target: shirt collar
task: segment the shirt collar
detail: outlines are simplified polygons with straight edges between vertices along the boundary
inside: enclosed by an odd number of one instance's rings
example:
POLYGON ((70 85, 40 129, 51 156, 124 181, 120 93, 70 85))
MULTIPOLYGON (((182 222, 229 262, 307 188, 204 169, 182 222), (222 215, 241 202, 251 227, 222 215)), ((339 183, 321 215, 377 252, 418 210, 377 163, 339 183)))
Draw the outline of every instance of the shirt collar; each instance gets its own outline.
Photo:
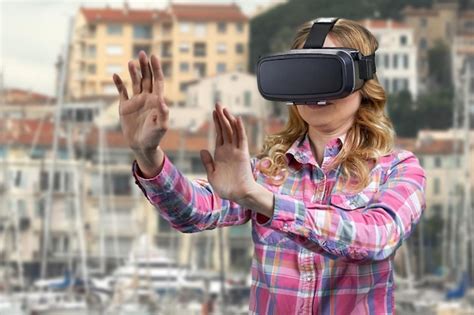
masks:
MULTIPOLYGON (((312 152, 308 131, 306 132, 296 140, 285 153, 290 162, 292 157, 301 164, 305 164, 308 163, 318 167, 318 165, 312 152)), ((346 138, 346 133, 340 136, 332 139, 327 143, 324 152, 323 164, 327 164, 328 161, 333 158, 339 153, 346 138)))

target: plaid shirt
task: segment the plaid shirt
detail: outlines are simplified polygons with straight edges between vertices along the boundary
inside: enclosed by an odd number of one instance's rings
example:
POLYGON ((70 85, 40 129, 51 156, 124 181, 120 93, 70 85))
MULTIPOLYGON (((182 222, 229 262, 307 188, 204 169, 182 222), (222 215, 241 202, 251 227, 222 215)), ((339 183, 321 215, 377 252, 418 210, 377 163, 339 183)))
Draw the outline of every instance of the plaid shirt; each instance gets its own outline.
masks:
POLYGON ((370 184, 359 193, 348 192, 339 178, 339 168, 328 170, 328 165, 338 153, 344 141, 344 136, 331 140, 326 147, 321 168, 314 159, 307 133, 291 146, 286 153, 289 163, 289 177, 280 187, 270 184, 267 177, 258 171, 256 158, 251 159, 252 168, 256 181, 274 193, 274 214, 272 218, 261 217, 251 210, 243 208, 236 203, 217 196, 207 181, 199 179, 191 181, 184 177, 166 156, 161 173, 154 178, 144 179, 139 176, 136 161, 132 167, 136 182, 150 201, 173 227, 186 233, 252 222, 252 236, 255 247, 252 263, 252 283, 250 301, 250 314, 394 314, 394 297, 393 258, 396 250, 410 234, 425 208, 425 174, 416 157, 410 151, 398 150, 389 155, 383 156, 370 172, 370 184))

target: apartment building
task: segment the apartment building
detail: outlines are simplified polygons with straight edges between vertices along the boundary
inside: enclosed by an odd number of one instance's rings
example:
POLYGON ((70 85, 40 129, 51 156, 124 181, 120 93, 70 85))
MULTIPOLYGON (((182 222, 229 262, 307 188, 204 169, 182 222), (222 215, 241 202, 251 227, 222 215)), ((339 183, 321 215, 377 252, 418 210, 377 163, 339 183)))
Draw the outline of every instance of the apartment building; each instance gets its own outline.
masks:
MULTIPOLYGON (((454 67, 458 67, 462 62, 457 61, 458 56, 454 56, 457 49, 464 50, 467 43, 472 48, 472 36, 468 35, 473 33, 474 25, 473 18, 474 14, 474 10, 461 10, 459 1, 453 0, 434 1, 432 8, 416 7, 408 6, 403 10, 404 21, 415 30, 415 41, 418 48, 418 68, 420 79, 420 88, 425 92, 428 86, 427 78, 429 73, 428 56, 428 51, 435 46, 437 41, 442 41, 450 48, 454 48, 452 56, 454 63, 454 67)), ((457 71, 453 77, 455 81, 459 79, 457 71)))
POLYGON ((359 21, 377 38, 379 45, 376 56, 377 77, 388 93, 397 93, 403 90, 409 91, 412 97, 416 100, 418 92, 417 50, 413 28, 406 24, 391 20, 368 20, 359 21))
POLYGON ((185 91, 189 81, 230 71, 245 71, 248 63, 249 24, 248 19, 235 4, 214 5, 192 4, 171 4, 164 10, 138 10, 129 8, 126 3, 123 8, 80 8, 75 19, 71 56, 68 65, 69 75, 67 85, 67 95, 70 100, 87 96, 117 94, 112 79, 112 73, 120 74, 130 91, 130 83, 127 66, 129 60, 136 59, 140 50, 155 54, 160 57, 164 75, 166 96, 170 105, 178 104, 183 105, 186 100, 185 91))

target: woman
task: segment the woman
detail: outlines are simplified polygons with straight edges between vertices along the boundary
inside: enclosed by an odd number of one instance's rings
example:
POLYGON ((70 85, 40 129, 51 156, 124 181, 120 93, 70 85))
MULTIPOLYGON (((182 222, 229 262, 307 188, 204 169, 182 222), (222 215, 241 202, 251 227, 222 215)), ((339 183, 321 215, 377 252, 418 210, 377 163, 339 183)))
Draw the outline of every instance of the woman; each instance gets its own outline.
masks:
MULTIPOLYGON (((251 159, 248 152, 247 138, 241 118, 234 116, 218 103, 213 113, 217 136, 214 157, 206 149, 200 152, 209 179, 191 181, 185 178, 166 156, 159 145, 168 127, 168 112, 163 93, 163 76, 159 62, 153 54, 150 63, 142 51, 139 56, 142 79, 130 61, 129 66, 134 94, 130 99, 121 80, 116 74, 113 78, 120 94, 120 115, 123 132, 136 157, 133 167, 136 182, 150 201, 173 227, 186 233, 252 222, 252 232, 255 248, 252 264, 250 314, 394 314, 393 258, 396 250, 409 235, 420 218, 424 209, 425 174, 412 152, 393 149, 393 127, 384 113, 386 95, 376 78, 366 82, 363 88, 342 99, 335 100, 324 106, 301 105, 289 106, 289 119, 283 131, 267 137, 261 154, 251 159)), ((373 35, 356 22, 340 18, 326 38, 324 47, 346 47, 358 49, 363 55, 371 55, 377 48, 377 42, 373 35)), ((312 25, 307 22, 298 32, 292 48, 302 48, 312 25)))

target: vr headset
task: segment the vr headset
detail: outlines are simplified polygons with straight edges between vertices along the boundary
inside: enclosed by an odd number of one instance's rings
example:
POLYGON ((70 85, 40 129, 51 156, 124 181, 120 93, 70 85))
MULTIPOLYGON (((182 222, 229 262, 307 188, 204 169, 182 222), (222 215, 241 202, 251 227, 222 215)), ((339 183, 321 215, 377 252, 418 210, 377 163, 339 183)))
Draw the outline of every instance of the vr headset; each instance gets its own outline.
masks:
POLYGON ((259 59, 257 66, 257 76, 258 88, 262 96, 268 100, 287 102, 291 105, 296 104, 315 104, 324 105, 329 100, 342 98, 361 88, 366 80, 372 79, 376 71, 375 62, 375 54, 364 56, 356 49, 348 48, 322 48, 325 38, 339 18, 317 18, 314 23, 302 49, 294 49, 287 52, 264 56, 259 59))

